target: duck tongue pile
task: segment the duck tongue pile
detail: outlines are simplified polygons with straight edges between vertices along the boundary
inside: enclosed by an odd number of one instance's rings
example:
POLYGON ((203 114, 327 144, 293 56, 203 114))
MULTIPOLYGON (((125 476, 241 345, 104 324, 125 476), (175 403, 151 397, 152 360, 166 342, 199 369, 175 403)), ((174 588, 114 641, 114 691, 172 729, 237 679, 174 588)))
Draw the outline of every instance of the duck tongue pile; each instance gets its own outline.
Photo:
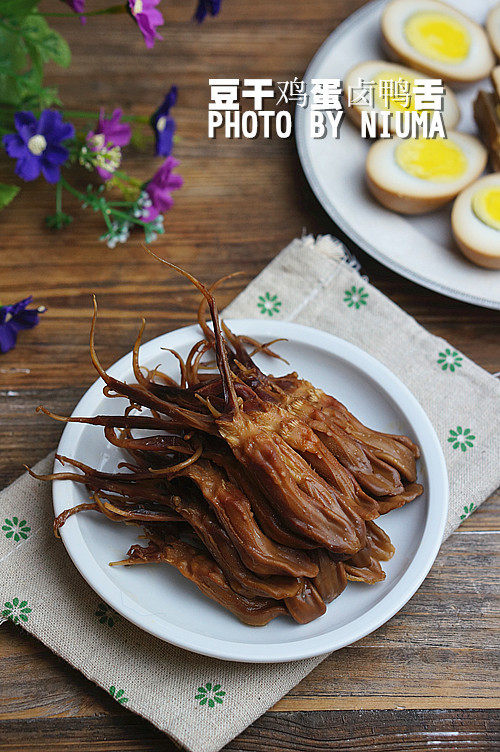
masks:
POLYGON ((55 534, 70 515, 84 511, 100 512, 113 521, 142 526, 147 543, 133 545, 123 560, 112 565, 170 564, 208 596, 247 624, 260 627, 279 615, 290 615, 297 623, 307 623, 324 614, 327 604, 341 594, 350 580, 373 584, 385 578, 381 565, 395 553, 390 540, 374 519, 415 499, 424 490, 416 481, 416 462, 420 450, 409 438, 371 430, 351 414, 345 406, 294 373, 279 378, 262 372, 252 358, 259 350, 278 358, 269 346, 232 333, 220 320, 213 294, 187 272, 163 260, 165 264, 187 277, 204 295, 198 316, 203 338, 195 344, 185 360, 174 352, 180 367, 179 382, 159 371, 140 367, 139 350, 144 321, 132 352, 136 383, 124 383, 106 373, 93 346, 97 312, 95 300, 90 345, 92 361, 105 383, 104 394, 124 396, 130 403, 124 414, 67 418, 39 409, 58 420, 102 426, 108 442, 127 454, 127 461, 119 464, 117 473, 105 473, 68 457, 57 457, 70 470, 40 477, 46 480, 71 480, 86 485, 91 500, 67 510, 55 519, 55 534), (216 370, 209 371, 204 356, 214 352, 216 370), (209 307, 212 329, 205 321, 205 304, 209 307))

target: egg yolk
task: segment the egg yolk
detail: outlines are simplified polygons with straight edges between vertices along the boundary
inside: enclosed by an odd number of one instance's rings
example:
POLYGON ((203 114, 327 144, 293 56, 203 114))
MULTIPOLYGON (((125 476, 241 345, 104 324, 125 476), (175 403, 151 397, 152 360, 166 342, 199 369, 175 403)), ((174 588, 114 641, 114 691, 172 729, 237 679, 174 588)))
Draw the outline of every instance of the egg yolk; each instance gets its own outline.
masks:
POLYGON ((433 12, 421 12, 410 16, 405 25, 404 30, 408 43, 422 55, 433 60, 449 63, 460 63, 468 56, 470 45, 470 39, 468 31, 457 19, 444 14, 433 12))
POLYGON ((415 111, 413 92, 415 77, 396 70, 389 71, 382 71, 372 79, 375 83, 374 98, 378 110, 388 110, 392 112, 415 111))
POLYGON ((475 214, 482 222, 496 230, 500 230, 500 185, 498 186, 483 188, 475 192, 472 198, 472 208, 475 214))
POLYGON ((461 148, 450 139, 408 139, 398 144, 395 150, 395 158, 398 165, 407 173, 420 179, 435 182, 449 182, 461 177, 467 169, 467 160, 461 148))

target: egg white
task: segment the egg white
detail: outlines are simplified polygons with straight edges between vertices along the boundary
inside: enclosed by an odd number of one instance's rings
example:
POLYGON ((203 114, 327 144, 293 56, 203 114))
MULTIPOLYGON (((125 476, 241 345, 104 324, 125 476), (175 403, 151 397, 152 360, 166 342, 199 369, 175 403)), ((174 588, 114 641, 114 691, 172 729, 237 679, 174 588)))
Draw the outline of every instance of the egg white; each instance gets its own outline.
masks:
POLYGON ((500 1, 489 12, 486 23, 486 27, 490 43, 498 59, 500 59, 500 1))
POLYGON ((463 175, 448 181, 435 182, 417 177, 406 172, 396 161, 395 150, 405 140, 398 138, 382 139, 374 143, 369 149, 366 162, 366 176, 369 189, 377 200, 391 210, 407 214, 417 214, 431 211, 453 199, 458 193, 477 178, 484 170, 487 160, 487 151, 476 137, 450 130, 447 137, 461 148, 467 161, 467 168, 463 175))
MULTIPOLYGON (((371 81, 382 72, 386 71, 393 74, 394 81, 407 75, 417 78, 428 78, 420 72, 402 65, 381 60, 369 60, 358 64, 349 70, 344 77, 344 90, 347 96, 350 87, 358 87, 360 79, 371 81)), ((458 123, 460 116, 460 111, 457 98, 449 87, 445 87, 445 93, 443 111, 443 121, 446 129, 453 129, 458 123)), ((348 107, 346 102, 345 112, 358 126, 361 121, 361 112, 379 111, 387 111, 385 107, 381 108, 364 104, 355 104, 348 107)), ((394 124, 389 128, 394 133, 394 124)))
POLYGON ((382 17, 382 32, 385 45, 392 58, 423 71, 430 76, 440 77, 450 82, 458 84, 481 80, 490 73, 495 61, 484 29, 469 17, 440 0, 391 0, 384 10, 382 17), (433 60, 412 47, 406 38, 404 31, 405 24, 412 15, 421 12, 435 12, 453 17, 466 28, 470 36, 470 48, 467 57, 462 61, 455 63, 433 60))
POLYGON ((463 190, 456 198, 453 206, 451 218, 453 234, 461 250, 472 262, 488 268, 500 269, 500 231, 489 226, 477 217, 472 207, 472 199, 477 190, 494 186, 500 187, 500 173, 496 172, 482 177, 463 190))

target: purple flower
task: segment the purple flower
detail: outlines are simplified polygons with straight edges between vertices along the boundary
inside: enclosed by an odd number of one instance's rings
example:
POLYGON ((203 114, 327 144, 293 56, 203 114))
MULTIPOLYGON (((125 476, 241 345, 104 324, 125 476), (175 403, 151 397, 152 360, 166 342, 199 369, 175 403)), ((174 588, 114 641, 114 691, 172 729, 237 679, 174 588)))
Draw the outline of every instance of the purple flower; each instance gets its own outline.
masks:
MULTIPOLYGON (((76 13, 80 14, 84 12, 85 8, 85 0, 61 0, 66 4, 76 13)), ((80 15, 80 20, 82 24, 86 24, 86 18, 80 15)))
POLYGON ((222 0, 198 0, 198 4, 194 15, 194 19, 200 23, 203 22, 208 13, 213 16, 218 15, 221 5, 222 0))
POLYGON ((152 204, 147 214, 143 216, 144 221, 149 222, 155 219, 161 213, 170 209, 173 204, 173 200, 171 195, 171 191, 180 189, 183 184, 183 180, 181 176, 172 174, 172 170, 179 165, 179 161, 174 158, 169 156, 150 181, 145 187, 152 204))
POLYGON ((105 118, 103 108, 99 112, 98 122, 95 131, 90 131, 87 135, 86 139, 88 147, 98 155, 96 159, 96 169, 102 180, 108 180, 121 163, 121 148, 129 144, 132 133, 131 125, 120 122, 122 115, 122 109, 115 109, 110 118, 105 118))
POLYGON ((168 157, 172 149, 173 139, 176 128, 175 120, 169 115, 171 107, 175 105, 177 100, 177 86, 172 86, 166 95, 163 102, 153 115, 151 119, 151 124, 155 133, 156 142, 156 146, 155 150, 157 155, 168 157))
POLYGON ((77 13, 81 13, 84 12, 85 0, 61 0, 66 4, 73 10, 77 13))
POLYGON ((32 328, 39 323, 38 318, 39 314, 45 312, 45 308, 41 307, 34 309, 27 309, 33 298, 31 296, 12 305, 0 306, 0 352, 5 353, 15 347, 18 331, 32 328))
POLYGON ((121 123, 120 120, 123 114, 121 109, 115 109, 110 118, 105 118, 103 109, 101 109, 99 115, 96 130, 87 135, 92 136, 103 134, 105 145, 110 145, 122 147, 126 146, 130 141, 132 133, 131 126, 127 123, 121 123))
POLYGON ((164 21, 162 14, 156 7, 161 0, 128 0, 129 11, 137 23, 145 41, 146 46, 149 48, 153 47, 156 39, 163 39, 156 31, 156 27, 163 25, 164 21))
POLYGON ((61 145, 63 141, 74 137, 74 128, 72 124, 63 122, 61 113, 55 110, 46 109, 42 112, 39 120, 30 112, 22 111, 15 113, 14 120, 17 133, 8 134, 3 137, 3 144, 9 156, 17 159, 16 174, 26 181, 34 180, 42 173, 49 183, 57 183, 60 177, 60 166, 65 163, 69 155, 68 150, 61 145))

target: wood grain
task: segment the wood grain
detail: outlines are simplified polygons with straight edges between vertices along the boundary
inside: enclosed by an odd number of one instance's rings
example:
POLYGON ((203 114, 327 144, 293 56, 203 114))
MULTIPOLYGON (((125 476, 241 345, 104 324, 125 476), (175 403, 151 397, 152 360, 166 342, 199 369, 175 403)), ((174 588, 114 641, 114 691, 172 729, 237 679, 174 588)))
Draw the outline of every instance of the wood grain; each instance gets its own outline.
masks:
MULTIPOLYGON (((420 752, 458 752, 463 749, 478 752, 494 752, 499 749, 499 719, 490 711, 463 711, 458 719, 454 713, 445 710, 417 711, 401 711, 362 711, 355 714, 356 722, 352 723, 353 713, 327 711, 315 712, 279 713, 269 712, 244 733, 225 747, 225 752, 259 752, 264 749, 283 752, 420 752)), ((81 752, 138 752, 144 750, 159 752, 177 752, 178 748, 152 726, 146 726, 133 714, 124 710, 121 715, 86 719, 85 731, 89 741, 82 741, 81 719, 70 718, 63 719, 57 724, 50 720, 25 723, 20 720, 9 725, 1 724, 0 752, 23 752, 40 748, 40 740, 44 740, 41 749, 59 752, 77 748, 81 752)))
MULTIPOLYGON (((179 86, 177 155, 185 184, 167 218, 166 232, 156 249, 209 283, 228 272, 243 271, 220 290, 220 303, 225 306, 303 228, 315 233, 339 232, 316 201, 304 180, 292 140, 209 141, 205 135, 209 76, 264 77, 285 80, 301 75, 323 38, 362 0, 274 0, 225 0, 222 15, 199 28, 190 24, 191 2, 169 0, 164 42, 147 54, 137 30, 129 18, 90 19, 83 29, 74 19, 58 19, 57 26, 70 40, 74 63, 68 71, 52 70, 51 75, 67 108, 122 107, 137 114, 150 114, 172 82, 179 86)), ((272 710, 228 746, 228 750, 389 752, 407 750, 500 750, 498 723, 499 691, 495 632, 500 500, 486 503, 446 542, 426 582, 406 607, 377 632, 328 658, 272 710)), ((191 322, 198 297, 184 280, 162 273, 134 241, 112 251, 96 241, 102 230, 98 218, 67 202, 76 220, 67 230, 55 234, 44 229, 43 217, 54 209, 52 193, 38 182, 26 186, 11 208, 1 215, 0 299, 6 303, 32 292, 49 308, 39 328, 22 334, 18 348, 0 359, 0 486, 10 483, 19 473, 23 462, 33 464, 57 444, 61 426, 33 412, 40 402, 68 414, 95 376, 87 353, 91 292, 97 292, 100 308, 97 343, 105 365, 129 351, 142 314, 148 317, 148 338, 191 322)), ((42 749, 52 752, 175 749, 165 736, 117 703, 27 634, 8 623, 0 631, 0 751, 13 752, 42 749)), ((393 274, 348 243, 373 283, 435 335, 449 339, 455 347, 492 372, 500 371, 499 327, 500 314, 441 297, 393 274)), ((141 179, 151 173, 152 157, 132 152, 126 164, 141 179)), ((0 182, 12 176, 12 163, 0 158, 0 182)), ((60 10, 61 4, 53 0, 43 3, 47 9, 60 10)))

